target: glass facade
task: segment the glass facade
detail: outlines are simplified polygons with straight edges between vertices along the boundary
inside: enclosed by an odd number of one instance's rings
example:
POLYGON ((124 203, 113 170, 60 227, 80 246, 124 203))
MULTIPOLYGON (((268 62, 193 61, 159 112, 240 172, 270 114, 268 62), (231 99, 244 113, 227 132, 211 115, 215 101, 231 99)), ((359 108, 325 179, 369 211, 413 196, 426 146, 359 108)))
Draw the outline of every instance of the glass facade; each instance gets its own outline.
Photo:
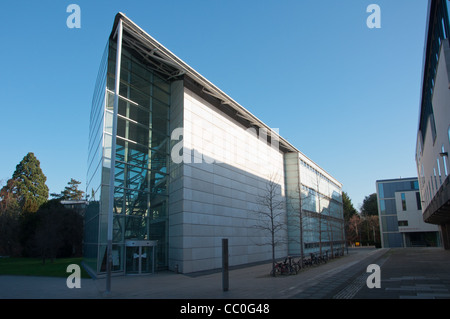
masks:
POLYGON ((84 228, 85 232, 84 239, 84 263, 95 273, 97 273, 98 263, 99 234, 101 203, 100 199, 101 195, 103 164, 103 155, 105 104, 106 82, 106 76, 108 63, 109 47, 109 43, 107 43, 101 62, 98 74, 93 97, 90 116, 87 173, 86 194, 89 200, 85 213, 85 223, 84 228))
POLYGON ((299 256, 303 250, 303 254, 316 253, 337 253, 345 244, 344 232, 343 207, 342 200, 342 188, 311 165, 307 163, 295 154, 288 154, 285 156, 286 166, 285 170, 286 178, 287 207, 288 253, 292 256, 299 256))
POLYGON ((402 227, 408 226, 408 221, 400 220, 398 218, 398 213, 403 213, 414 208, 420 209, 420 201, 418 179, 399 179, 397 180, 386 180, 377 182, 377 194, 379 211, 380 229, 382 236, 383 244, 383 248, 403 247, 405 244, 402 233, 399 229, 399 226, 402 227), (415 194, 417 207, 409 207, 407 203, 406 192, 410 192, 416 190, 415 194), (397 211, 395 194, 399 192, 399 206, 397 211))
MULTIPOLYGON (((167 218, 168 184, 170 83, 157 73, 133 50, 124 45, 122 50, 118 110, 114 179, 113 240, 113 271, 133 271, 126 265, 133 265, 136 254, 131 252, 132 248, 126 245, 127 240, 150 241, 157 241, 155 252, 155 269, 167 268, 168 247, 167 238, 167 218)), ((98 273, 106 272, 107 224, 110 168, 111 164, 112 131, 116 58, 116 43, 110 40, 104 53, 96 85, 92 106, 90 125, 89 157, 87 192, 90 196, 87 210, 85 242, 85 261, 92 270, 98 273)), ((143 267, 144 271, 154 267, 143 267)))

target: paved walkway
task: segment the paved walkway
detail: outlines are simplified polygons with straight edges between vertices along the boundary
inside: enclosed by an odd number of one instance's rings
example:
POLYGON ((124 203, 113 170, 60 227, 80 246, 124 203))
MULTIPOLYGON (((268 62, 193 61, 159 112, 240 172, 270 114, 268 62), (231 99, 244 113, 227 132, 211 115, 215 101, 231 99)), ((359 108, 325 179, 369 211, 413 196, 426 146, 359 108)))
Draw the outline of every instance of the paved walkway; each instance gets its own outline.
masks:
POLYGON ((351 283, 360 272, 365 271, 366 267, 386 254, 389 249, 379 249, 360 248, 349 249, 349 253, 342 257, 332 260, 325 264, 307 269, 296 275, 278 277, 274 278, 268 275, 271 265, 266 264, 230 270, 229 277, 229 291, 223 292, 222 287, 222 276, 221 272, 200 275, 196 276, 163 272, 153 275, 134 275, 112 277, 110 294, 105 294, 106 279, 81 279, 81 288, 66 288, 66 278, 12 276, 0 276, 0 298, 19 299, 74 299, 78 298, 87 299, 140 299, 144 298, 163 299, 266 299, 308 298, 320 299, 325 298, 331 298, 342 291, 342 287, 351 283))
MULTIPOLYGON (((358 309, 336 299, 357 299, 358 306, 364 308, 365 313, 386 315, 386 307, 379 301, 374 303, 373 299, 450 299, 450 252, 439 248, 359 249, 349 249, 349 254, 319 266, 307 269, 296 275, 275 277, 267 275, 272 265, 266 264, 231 270, 229 274, 229 292, 222 291, 222 273, 196 274, 187 275, 162 272, 155 275, 112 277, 111 294, 105 294, 106 279, 82 279, 80 288, 69 289, 66 285, 66 278, 11 276, 0 276, 0 308, 5 311, 12 310, 17 314, 55 311, 55 300, 66 305, 65 309, 74 313, 91 313, 95 311, 104 316, 127 316, 142 311, 143 315, 153 312, 163 313, 169 318, 193 317, 192 314, 214 318, 229 318, 233 316, 232 310, 240 311, 239 317, 250 317, 278 318, 288 312, 294 314, 300 309, 313 309, 321 316, 334 315, 338 312, 358 313, 358 309), (368 288, 366 282, 370 274, 365 271, 370 264, 380 265, 380 288, 368 288), (249 309, 257 310, 250 316, 249 309), (81 299, 83 304, 73 303, 81 299), (362 299, 368 300, 366 305, 362 299)), ((416 309, 426 309, 415 301, 415 305, 389 304, 406 316, 417 316, 416 309)), ((428 308, 438 313, 447 308, 446 303, 425 304, 428 308)))
MULTIPOLYGON (((377 261, 381 268, 381 287, 369 289, 366 284, 358 286, 360 289, 353 291, 351 298, 356 299, 450 299, 450 251, 439 248, 408 248, 404 249, 398 248, 389 251, 377 261)), ((355 278, 354 282, 361 281, 361 279, 355 278)))

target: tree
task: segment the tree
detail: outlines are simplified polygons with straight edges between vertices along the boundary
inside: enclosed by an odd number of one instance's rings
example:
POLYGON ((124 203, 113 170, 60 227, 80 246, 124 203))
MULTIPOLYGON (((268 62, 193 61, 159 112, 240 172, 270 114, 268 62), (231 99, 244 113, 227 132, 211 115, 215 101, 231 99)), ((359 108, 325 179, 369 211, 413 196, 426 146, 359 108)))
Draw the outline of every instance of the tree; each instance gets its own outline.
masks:
POLYGON ((40 206, 47 201, 49 193, 48 187, 45 183, 47 178, 43 173, 40 167, 40 163, 33 153, 29 152, 17 166, 12 178, 7 181, 7 183, 0 192, 0 201, 3 203, 6 198, 10 199, 13 198, 17 201, 21 212, 36 212, 40 206))
POLYGON ((63 206, 58 199, 53 199, 42 205, 35 215, 37 216, 37 224, 33 238, 33 243, 34 255, 41 257, 44 264, 47 259, 55 260, 53 259, 59 257, 81 256, 83 218, 76 212, 63 206))
POLYGON ((350 219, 348 223, 348 227, 347 238, 348 242, 353 243, 362 241, 361 240, 361 219, 359 215, 360 214, 354 214, 350 219))
POLYGON ((270 242, 263 243, 263 245, 270 244, 272 251, 272 272, 275 277, 275 266, 276 262, 275 257, 275 248, 282 243, 281 237, 276 235, 285 229, 285 222, 283 218, 284 214, 285 202, 282 197, 280 184, 276 182, 276 178, 272 176, 267 182, 265 192, 257 197, 257 201, 259 208, 257 212, 258 216, 259 224, 255 225, 255 227, 270 235, 270 242))
POLYGON ((355 227, 354 229, 355 221, 354 216, 358 216, 358 212, 357 211, 354 207, 352 203, 350 198, 346 192, 342 192, 343 210, 345 225, 345 234, 347 241, 348 244, 355 241, 354 239, 354 235, 355 227), (353 225, 351 228, 351 221, 350 223, 351 219, 353 221, 353 225))
POLYGON ((300 258, 304 259, 304 235, 310 233, 309 239, 314 238, 314 245, 316 241, 319 248, 319 255, 323 256, 323 248, 329 246, 330 248, 331 256, 334 256, 336 242, 343 242, 344 232, 344 224, 342 218, 342 204, 336 199, 335 195, 330 195, 330 188, 325 189, 331 185, 323 183, 320 174, 317 173, 311 177, 309 184, 311 187, 298 183, 296 189, 292 189, 288 194, 287 202, 289 210, 288 215, 290 232, 298 231, 298 236, 293 236, 289 238, 290 242, 298 243, 300 248, 300 258))
POLYGON ((68 183, 68 187, 67 185, 64 190, 59 194, 52 193, 51 196, 57 199, 64 200, 82 200, 84 193, 83 191, 79 190, 78 191, 78 186, 82 183, 72 178, 71 179, 68 183))
POLYGON ((322 200, 323 196, 320 192, 320 180, 319 175, 320 174, 316 173, 316 184, 317 194, 318 212, 318 216, 317 214, 319 226, 318 224, 319 244, 319 255, 321 258, 322 254, 322 232, 323 234, 322 227, 322 223, 323 217, 325 212, 322 209, 322 200))
POLYGON ((371 216, 365 216, 364 221, 363 232, 365 233, 366 243, 371 245, 375 244, 376 245, 380 243, 379 219, 378 216, 374 215, 369 215, 371 216))
POLYGON ((305 259, 304 258, 304 238, 305 226, 308 213, 307 212, 311 194, 308 192, 306 193, 301 191, 302 187, 299 181, 297 184, 296 190, 289 193, 287 200, 289 212, 288 213, 288 219, 289 217, 288 225, 292 225, 289 227, 293 227, 293 231, 298 227, 298 239, 293 236, 290 240, 294 242, 299 244, 299 251, 301 260, 305 259))
POLYGON ((52 262, 56 258, 58 250, 62 245, 62 235, 61 231, 62 219, 62 213, 54 206, 58 205, 52 200, 40 208, 37 213, 38 221, 33 240, 34 247, 36 250, 36 254, 41 257, 44 264, 47 258, 50 258, 52 262))
MULTIPOLYGON (((319 237, 319 256, 322 257, 323 239, 323 234, 324 232, 329 235, 330 228, 329 225, 329 201, 327 205, 324 205, 324 201, 328 201, 325 195, 321 193, 323 191, 320 186, 321 178, 317 171, 315 174, 315 190, 314 192, 317 196, 317 211, 316 218, 318 222, 318 226, 317 230, 319 237), (325 225, 325 230, 323 229, 323 225, 325 225)), ((333 255, 333 249, 332 244, 330 247, 333 255)), ((331 245, 331 241, 330 242, 331 245)))
POLYGON ((378 213, 377 196, 375 192, 370 195, 365 197, 363 201, 363 203, 361 207, 361 215, 364 216, 371 216, 378 215, 378 213))
POLYGON ((0 256, 4 255, 11 256, 15 256, 20 255, 21 247, 19 243, 19 236, 20 228, 19 219, 20 209, 17 201, 13 195, 6 192, 6 188, 2 188, 0 191, 0 256))
POLYGON ((344 217, 345 222, 348 222, 353 215, 357 214, 357 210, 354 207, 352 203, 350 198, 346 192, 342 192, 343 209, 344 217))
POLYGON ((342 218, 343 211, 341 202, 335 198, 337 197, 330 193, 330 184, 327 183, 321 187, 321 176, 316 172, 316 186, 317 192, 318 214, 317 213, 319 224, 318 230, 319 236, 319 255, 322 256, 323 245, 329 246, 332 258, 335 256, 335 242, 343 244, 344 228, 345 224, 342 218), (326 236, 322 236, 323 233, 326 236))

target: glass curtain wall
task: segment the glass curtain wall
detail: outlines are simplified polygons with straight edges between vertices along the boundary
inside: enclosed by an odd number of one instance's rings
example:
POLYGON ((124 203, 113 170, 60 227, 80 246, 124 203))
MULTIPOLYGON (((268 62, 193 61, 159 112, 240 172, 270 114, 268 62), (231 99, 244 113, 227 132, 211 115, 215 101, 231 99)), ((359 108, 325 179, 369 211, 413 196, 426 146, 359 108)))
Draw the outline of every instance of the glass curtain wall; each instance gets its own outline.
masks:
POLYGON ((285 157, 286 191, 288 195, 287 200, 288 228, 289 254, 297 256, 303 251, 304 254, 315 253, 330 254, 332 249, 334 254, 344 246, 344 226, 342 196, 341 189, 335 183, 302 160, 288 153, 285 157), (310 186, 304 185, 310 181, 310 186))
MULTIPOLYGON (((124 45, 122 49, 117 127, 114 193, 112 271, 124 271, 126 263, 126 240, 157 240, 156 255, 156 268, 165 268, 167 264, 167 253, 168 249, 167 236, 168 163, 170 83, 151 70, 133 51, 124 45)), ((92 193, 91 202, 97 204, 90 227, 86 228, 93 243, 97 235, 98 251, 94 254, 93 248, 92 259, 97 255, 98 264, 91 263, 91 267, 99 273, 106 272, 107 230, 109 171, 111 160, 112 131, 116 58, 116 43, 111 40, 105 53, 102 73, 104 81, 99 83, 99 87, 103 86, 103 99, 99 99, 99 103, 93 105, 93 113, 98 114, 91 118, 91 127, 97 127, 91 138, 92 149, 100 150, 95 156, 92 166, 102 166, 96 169, 89 167, 88 178, 92 175, 92 182, 88 184, 88 194, 92 193), (98 156, 103 165, 97 164, 98 156), (97 134, 102 137, 96 139, 97 134), (97 227, 95 232, 95 222, 97 227)))
POLYGON ((95 273, 97 273, 98 263, 99 220, 100 212, 100 199, 102 180, 103 164, 103 138, 105 107, 105 94, 109 47, 109 41, 105 48, 102 58, 95 87, 92 102, 90 118, 89 134, 87 172, 86 195, 89 201, 85 211, 84 238, 84 263, 95 273))
MULTIPOLYGON (((302 202, 304 251, 308 253, 312 252, 317 253, 321 250, 324 255, 328 250, 328 255, 332 249, 334 254, 343 252, 342 248, 345 244, 342 196, 339 191, 333 190, 331 197, 318 192, 306 186, 302 185, 302 202)), ((333 186, 327 185, 327 189, 333 186)))

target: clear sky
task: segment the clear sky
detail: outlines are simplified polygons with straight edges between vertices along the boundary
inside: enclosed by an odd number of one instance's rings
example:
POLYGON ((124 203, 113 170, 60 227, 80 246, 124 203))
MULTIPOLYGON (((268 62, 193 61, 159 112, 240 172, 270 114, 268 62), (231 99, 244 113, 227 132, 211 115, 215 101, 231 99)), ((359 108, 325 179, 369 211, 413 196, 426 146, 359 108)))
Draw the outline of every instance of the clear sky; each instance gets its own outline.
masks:
POLYGON ((375 192, 375 180, 417 176, 414 156, 417 131, 427 4, 427 0, 347 0, 343 1, 283 0, 174 0, 164 1, 72 0, 32 1, 18 0, 2 3, 2 31, 0 35, 0 92, 1 96, 0 151, 0 179, 4 182, 11 177, 15 167, 28 152, 34 152, 40 162, 51 192, 60 193, 72 178, 80 180, 85 188, 89 117, 92 95, 100 61, 117 12, 122 12, 180 58, 272 128, 278 128, 281 135, 343 184, 357 210, 365 196, 375 192), (66 21, 70 14, 65 9, 73 3, 81 7, 81 28, 67 28, 66 21), (380 7, 381 28, 368 28, 366 21, 370 14, 365 10, 372 2, 380 7))

